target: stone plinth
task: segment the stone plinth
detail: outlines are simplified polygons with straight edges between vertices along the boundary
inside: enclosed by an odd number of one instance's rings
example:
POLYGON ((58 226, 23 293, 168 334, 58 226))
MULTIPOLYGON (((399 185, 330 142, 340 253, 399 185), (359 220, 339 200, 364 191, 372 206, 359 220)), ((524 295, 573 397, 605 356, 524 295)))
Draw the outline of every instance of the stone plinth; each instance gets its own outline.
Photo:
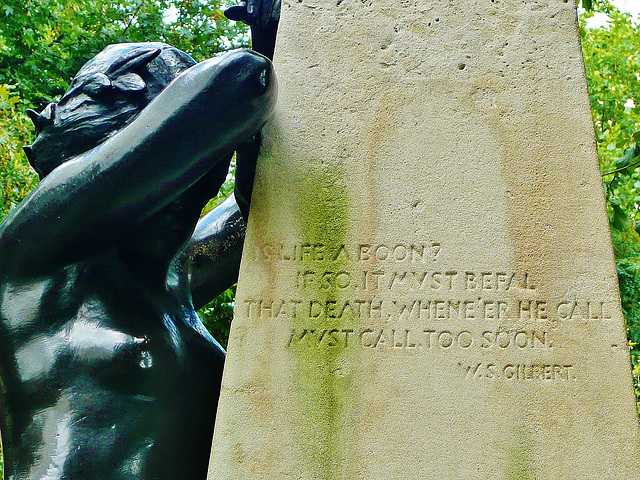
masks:
POLYGON ((631 374, 573 2, 558 0, 285 0, 275 60, 281 93, 275 117, 265 130, 263 154, 259 164, 214 441, 210 479, 383 480, 407 479, 640 479, 640 447, 631 374))

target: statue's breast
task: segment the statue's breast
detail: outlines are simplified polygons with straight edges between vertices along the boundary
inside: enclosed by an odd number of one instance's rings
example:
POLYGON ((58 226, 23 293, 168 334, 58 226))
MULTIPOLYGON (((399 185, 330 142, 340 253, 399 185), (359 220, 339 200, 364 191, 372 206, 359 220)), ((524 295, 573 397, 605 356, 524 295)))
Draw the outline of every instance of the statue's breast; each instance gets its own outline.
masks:
POLYGON ((22 282, 4 282, 0 287, 0 329, 4 353, 0 370, 5 393, 2 404, 7 422, 2 425, 3 437, 12 439, 5 450, 8 472, 30 472, 23 478, 109 478, 114 471, 137 478, 148 478, 140 472, 161 469, 167 456, 175 456, 176 466, 196 444, 210 441, 223 357, 223 353, 193 325, 195 312, 171 291, 156 292, 143 286, 123 269, 112 264, 106 268, 102 265, 85 265, 45 279, 22 282), (183 438, 177 433, 181 428, 190 433, 183 438))

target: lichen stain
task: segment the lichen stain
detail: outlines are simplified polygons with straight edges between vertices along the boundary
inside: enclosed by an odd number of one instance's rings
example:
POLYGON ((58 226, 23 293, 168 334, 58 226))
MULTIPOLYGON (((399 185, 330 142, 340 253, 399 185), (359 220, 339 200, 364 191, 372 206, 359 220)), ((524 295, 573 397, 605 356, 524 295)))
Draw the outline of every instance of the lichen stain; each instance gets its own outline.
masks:
MULTIPOLYGON (((307 349, 301 348, 289 350, 294 357, 294 380, 297 386, 300 416, 299 435, 300 449, 303 453, 304 470, 308 478, 329 479, 347 478, 349 466, 344 457, 345 448, 344 441, 345 419, 350 405, 354 403, 352 375, 342 374, 347 355, 344 350, 336 348, 307 349)), ((344 244, 349 224, 349 202, 343 165, 336 161, 329 162, 311 159, 304 177, 299 179, 300 190, 299 201, 302 241, 335 245, 344 244)), ((305 291, 305 300, 310 299, 322 301, 339 301, 340 294, 335 287, 327 289, 313 288, 305 291)), ((347 259, 327 259, 325 265, 319 266, 317 262, 302 265, 304 269, 348 270, 347 259)), ((320 320, 313 326, 319 329, 335 327, 330 318, 320 320)))
POLYGON ((524 428, 519 428, 516 435, 516 442, 509 450, 507 456, 507 465, 505 475, 505 480, 537 480, 533 466, 532 457, 533 455, 530 436, 524 428))

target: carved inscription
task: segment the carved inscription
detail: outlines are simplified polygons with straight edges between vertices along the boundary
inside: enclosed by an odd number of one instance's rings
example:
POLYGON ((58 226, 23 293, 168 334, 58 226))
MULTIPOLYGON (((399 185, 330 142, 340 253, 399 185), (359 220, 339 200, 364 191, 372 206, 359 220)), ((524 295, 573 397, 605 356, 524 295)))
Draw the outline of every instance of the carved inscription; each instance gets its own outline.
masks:
POLYGON ((288 273, 295 294, 290 298, 248 298, 238 307, 247 317, 264 321, 285 321, 289 332, 283 334, 283 347, 293 352, 302 349, 347 349, 382 350, 429 355, 445 355, 448 351, 477 357, 477 361, 450 364, 464 380, 569 382, 577 379, 573 362, 552 361, 558 330, 572 322, 597 322, 611 319, 614 306, 602 300, 585 298, 542 298, 537 286, 545 279, 535 278, 528 272, 442 266, 445 251, 440 243, 431 241, 389 243, 373 242, 334 245, 318 242, 286 244, 269 243, 258 246, 253 254, 262 262, 280 264, 279 268, 288 273), (498 359, 488 360, 493 354, 500 354, 498 359), (504 361, 512 355, 513 361, 504 361), (527 355, 534 355, 526 362, 527 355))
POLYGON ((512 381, 575 381, 577 378, 575 372, 574 366, 570 364, 545 364, 541 363, 523 364, 524 363, 507 364, 491 363, 484 363, 466 364, 458 363, 461 372, 465 379, 503 380, 512 381))
POLYGON ((497 349, 515 349, 552 348, 552 341, 545 330, 507 330, 474 332, 465 330, 457 331, 425 329, 421 331, 415 329, 401 328, 361 328, 357 329, 345 328, 322 329, 310 328, 297 329, 293 328, 286 347, 300 346, 310 348, 326 347, 355 348, 432 349, 463 349, 478 348, 486 350, 497 349))
POLYGON ((257 260, 270 261, 299 262, 333 262, 345 260, 358 262, 379 261, 390 261, 400 263, 429 263, 437 260, 441 249, 440 244, 432 242, 424 243, 407 243, 375 244, 365 243, 353 245, 329 245, 322 243, 267 244, 257 246, 254 255, 257 260))
POLYGON ((244 310, 247 317, 264 319, 283 318, 297 319, 304 318, 315 320, 330 319, 349 320, 353 319, 386 321, 401 320, 430 321, 471 321, 494 320, 545 321, 556 320, 568 321, 575 320, 611 320, 610 307, 607 302, 595 301, 575 301, 561 300, 553 301, 512 299, 508 300, 492 300, 477 298, 469 300, 419 299, 406 301, 392 300, 370 300, 362 298, 352 298, 343 300, 259 299, 245 299, 244 310))
POLYGON ((459 272, 451 270, 447 271, 386 271, 378 269, 374 270, 363 270, 355 276, 348 271, 305 270, 296 272, 296 287, 327 290, 335 288, 341 290, 392 291, 396 290, 422 292, 450 291, 452 290, 508 292, 520 288, 526 290, 536 290, 529 283, 529 273, 524 273, 521 277, 516 279, 516 272, 459 272))

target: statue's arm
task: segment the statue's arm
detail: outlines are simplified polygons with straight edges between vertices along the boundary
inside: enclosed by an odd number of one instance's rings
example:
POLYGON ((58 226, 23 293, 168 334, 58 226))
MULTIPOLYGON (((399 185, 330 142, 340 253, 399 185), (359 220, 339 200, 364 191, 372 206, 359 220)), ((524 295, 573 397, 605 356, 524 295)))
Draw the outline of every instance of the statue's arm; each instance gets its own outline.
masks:
POLYGON ((231 194, 224 202, 200 219, 188 244, 176 260, 180 264, 185 265, 188 271, 187 277, 194 308, 199 309, 237 282, 246 226, 233 194, 231 194))
POLYGON ((267 120, 275 100, 275 91, 268 81, 272 72, 267 60, 244 50, 201 63, 189 69, 168 86, 131 124, 96 148, 64 163, 44 178, 40 184, 0 227, 0 269, 36 273, 42 270, 71 263, 106 250, 125 237, 129 230, 173 201, 241 143, 246 142, 267 120))
POLYGON ((234 191, 227 199, 202 218, 200 219, 192 236, 184 250, 180 253, 174 262, 174 266, 184 273, 181 277, 186 278, 195 309, 199 309, 237 282, 245 235, 247 218, 251 199, 257 156, 260 144, 260 134, 239 147, 236 153, 236 181, 234 191))
MULTIPOLYGON (((174 265, 185 272, 194 306, 197 310, 205 305, 218 295, 237 282, 252 191, 258 153, 261 142, 261 134, 257 133, 253 138, 238 147, 236 154, 237 167, 235 191, 219 206, 200 220, 192 237, 183 252, 176 258, 174 265)), ((282 0, 242 0, 239 5, 229 8, 225 13, 230 19, 247 23, 251 28, 253 50, 273 60, 273 57, 282 0)))

